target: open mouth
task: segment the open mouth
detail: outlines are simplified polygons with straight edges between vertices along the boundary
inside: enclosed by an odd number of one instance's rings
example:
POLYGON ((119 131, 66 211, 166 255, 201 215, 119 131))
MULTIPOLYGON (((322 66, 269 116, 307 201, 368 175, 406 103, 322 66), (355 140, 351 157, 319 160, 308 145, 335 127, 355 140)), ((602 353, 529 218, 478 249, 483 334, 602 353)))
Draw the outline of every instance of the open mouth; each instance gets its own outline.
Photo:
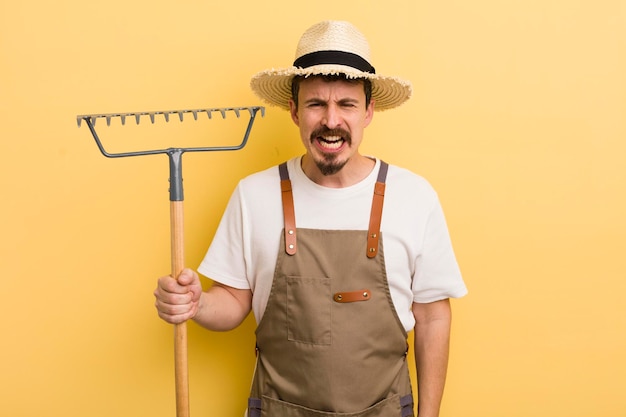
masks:
POLYGON ((324 152, 336 152, 342 150, 345 144, 349 145, 351 142, 351 138, 350 133, 342 129, 335 129, 321 128, 311 133, 311 139, 312 143, 315 143, 318 149, 324 152))
POLYGON ((340 136, 322 136, 317 138, 317 141, 321 148, 325 150, 334 151, 339 149, 346 141, 340 136))

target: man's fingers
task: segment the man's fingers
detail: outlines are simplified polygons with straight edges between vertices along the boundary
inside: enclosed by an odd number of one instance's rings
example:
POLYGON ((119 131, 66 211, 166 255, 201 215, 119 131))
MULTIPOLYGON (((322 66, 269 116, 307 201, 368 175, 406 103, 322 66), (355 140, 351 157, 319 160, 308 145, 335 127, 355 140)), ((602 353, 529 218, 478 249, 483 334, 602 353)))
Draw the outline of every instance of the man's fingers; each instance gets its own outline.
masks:
POLYGON ((177 279, 177 281, 180 285, 184 286, 188 285, 193 284, 197 277, 194 271, 188 268, 185 268, 179 275, 177 279))
POLYGON ((194 314, 195 310, 195 306, 192 304, 170 304, 163 301, 157 298, 155 306, 158 312, 159 317, 166 321, 170 323, 175 324, 181 323, 191 318, 194 314))
POLYGON ((189 288, 185 285, 180 283, 175 279, 170 276, 163 276, 158 281, 158 289, 166 293, 184 294, 189 292, 189 288))
POLYGON ((159 300, 166 304, 175 305, 184 305, 192 303, 193 299, 193 294, 188 287, 176 285, 174 286, 165 288, 165 287, 158 286, 154 293, 155 297, 159 300))
POLYGON ((182 304, 174 303, 170 303, 161 299, 157 298, 155 304, 158 310, 163 313, 170 316, 186 314, 193 308, 193 305, 189 303, 180 303, 182 304))

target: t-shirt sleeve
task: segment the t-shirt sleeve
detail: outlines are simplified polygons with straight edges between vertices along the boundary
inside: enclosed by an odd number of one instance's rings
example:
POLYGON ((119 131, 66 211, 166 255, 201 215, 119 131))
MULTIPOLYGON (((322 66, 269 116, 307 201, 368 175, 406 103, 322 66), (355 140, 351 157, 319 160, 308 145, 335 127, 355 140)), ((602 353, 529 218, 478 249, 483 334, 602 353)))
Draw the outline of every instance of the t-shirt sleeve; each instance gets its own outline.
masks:
POLYGON ((207 277, 222 284, 241 289, 250 289, 250 285, 247 279, 243 236, 244 232, 244 209, 241 196, 241 183, 233 193, 220 222, 213 240, 203 260, 198 268, 198 272, 207 277))
POLYGON ((447 298, 456 298, 464 296, 467 292, 453 249, 443 211, 438 199, 435 199, 426 223, 422 250, 416 261, 416 269, 412 284, 413 300, 417 303, 428 303, 447 298))

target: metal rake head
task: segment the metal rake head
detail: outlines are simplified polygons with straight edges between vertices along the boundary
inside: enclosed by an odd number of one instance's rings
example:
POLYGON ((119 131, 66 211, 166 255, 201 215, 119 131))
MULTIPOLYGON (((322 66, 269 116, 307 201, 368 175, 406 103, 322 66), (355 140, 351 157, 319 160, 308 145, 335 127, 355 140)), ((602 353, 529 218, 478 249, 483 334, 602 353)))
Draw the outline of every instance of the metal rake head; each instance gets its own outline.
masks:
POLYGON ((219 113, 224 120, 229 112, 233 112, 239 119, 242 113, 248 113, 250 117, 247 129, 242 142, 238 145, 230 146, 204 147, 180 148, 175 149, 184 152, 218 151, 237 150, 243 148, 246 143, 256 115, 260 112, 263 118, 266 108, 259 106, 253 106, 251 107, 233 107, 180 110, 155 111, 147 112, 112 113, 100 114, 92 114, 78 115, 76 120, 79 128, 84 120, 87 124, 98 147, 103 155, 107 157, 121 157, 136 156, 172 152, 175 148, 159 149, 132 152, 112 153, 106 151, 100 139, 95 130, 96 121, 102 118, 106 120, 107 126, 111 126, 111 120, 115 118, 119 118, 123 126, 128 118, 134 118, 136 123, 139 124, 142 118, 147 116, 153 125, 158 115, 163 115, 166 122, 169 122, 171 115, 177 115, 180 121, 184 121, 184 114, 191 114, 195 120, 198 120, 199 115, 205 113, 210 120, 213 113, 219 113))
POLYGON ((170 201, 183 201, 182 178, 182 154, 186 152, 230 151, 242 149, 247 143, 256 115, 260 112, 263 118, 266 109, 260 105, 250 107, 233 107, 159 111, 144 112, 95 114, 77 115, 77 127, 81 127, 82 121, 86 123, 101 153, 106 157, 114 158, 160 154, 167 154, 170 162, 170 201), (205 112, 210 120, 213 113, 219 113, 224 120, 229 112, 233 112, 238 119, 241 114, 247 112, 250 117, 243 139, 239 144, 230 146, 190 147, 186 148, 176 147, 128 152, 113 153, 106 151, 95 129, 96 119, 105 118, 107 126, 111 126, 111 120, 119 117, 123 126, 127 118, 134 118, 137 125, 146 115, 154 125, 158 115, 162 115, 167 123, 171 115, 177 115, 180 121, 184 122, 184 115, 190 113, 196 121, 199 115, 205 112))

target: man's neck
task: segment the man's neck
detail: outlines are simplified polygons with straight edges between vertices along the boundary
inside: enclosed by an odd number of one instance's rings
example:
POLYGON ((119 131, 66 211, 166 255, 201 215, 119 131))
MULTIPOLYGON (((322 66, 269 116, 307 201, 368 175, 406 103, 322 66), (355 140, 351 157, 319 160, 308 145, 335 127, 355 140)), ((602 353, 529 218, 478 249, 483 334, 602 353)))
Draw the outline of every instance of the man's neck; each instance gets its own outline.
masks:
POLYGON ((356 184, 366 178, 374 168, 376 163, 375 159, 369 158, 359 154, 355 154, 336 174, 326 175, 323 174, 312 159, 306 155, 302 156, 301 165, 304 173, 312 181, 321 186, 332 188, 344 188, 356 184))

